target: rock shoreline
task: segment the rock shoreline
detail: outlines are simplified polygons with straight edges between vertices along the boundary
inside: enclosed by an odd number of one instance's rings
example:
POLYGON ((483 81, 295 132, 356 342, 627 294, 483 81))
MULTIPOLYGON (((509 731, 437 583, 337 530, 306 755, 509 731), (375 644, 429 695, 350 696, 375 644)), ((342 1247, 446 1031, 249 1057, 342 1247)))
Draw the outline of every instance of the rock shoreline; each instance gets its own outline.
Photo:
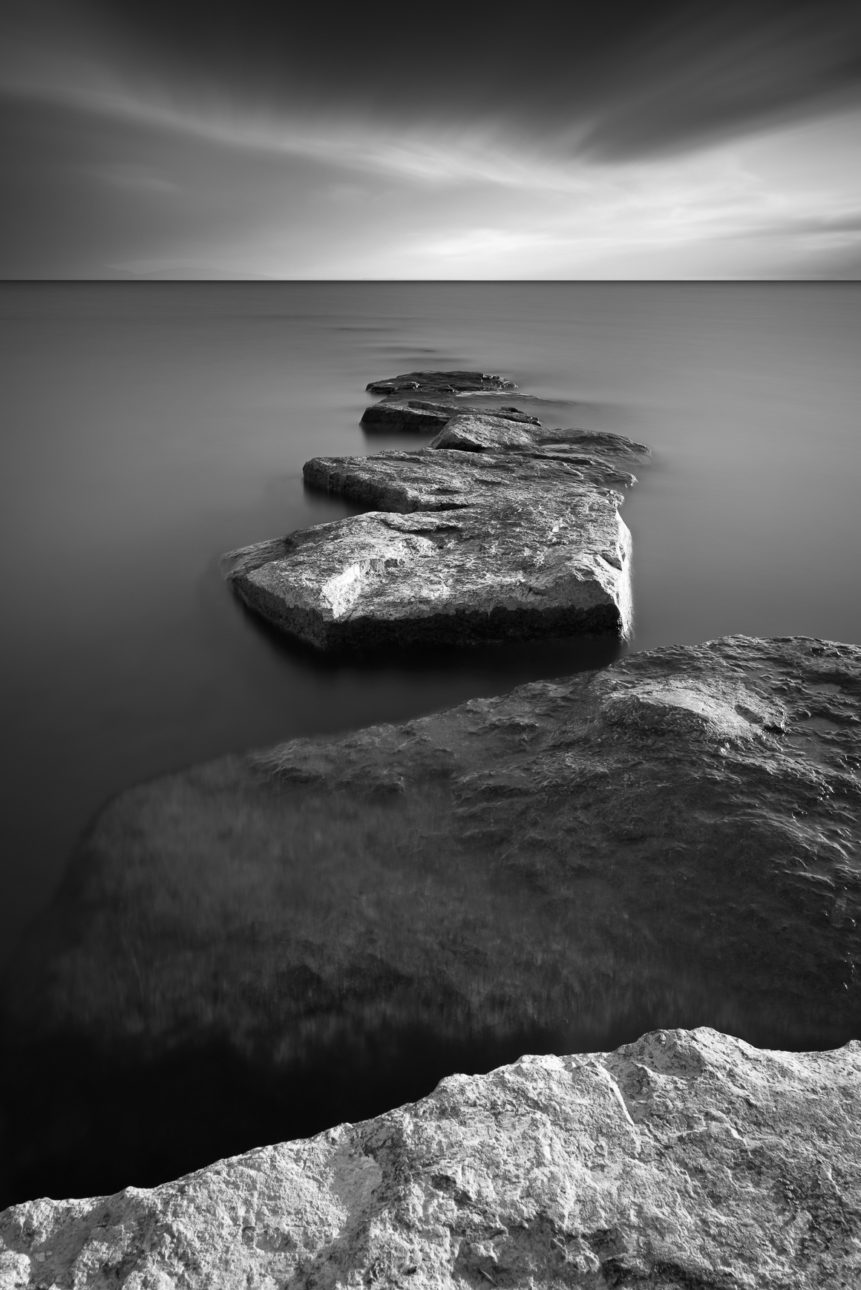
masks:
POLYGON ((433 401, 498 381, 505 390, 511 383, 476 373, 413 373, 368 387, 394 396, 416 386, 426 401, 412 405, 382 401, 364 416, 394 415, 397 424, 439 431, 427 447, 412 452, 385 451, 370 457, 314 458, 302 469, 306 485, 369 508, 369 513, 325 524, 228 553, 221 562, 225 576, 246 606, 295 639, 324 652, 370 652, 393 646, 454 646, 608 631, 625 639, 631 628, 630 535, 618 512, 624 490, 637 482, 627 466, 647 460, 649 449, 618 436, 545 429, 537 419, 510 408, 489 412, 433 401))
MULTIPOLYGON (((197 1113, 214 1050, 277 1090, 272 1123, 289 1124, 315 1085, 330 1087, 346 1119, 377 1112, 354 1100, 371 1052, 381 1053, 392 1088, 415 1088, 417 1054, 452 1053, 460 1068, 491 1048, 504 1062, 527 1050, 574 1051, 653 1025, 710 1025, 766 1046, 831 1047, 859 1034, 861 877, 861 648, 801 638, 767 641, 733 638, 633 655, 601 671, 530 685, 400 725, 372 727, 337 738, 303 740, 202 765, 123 793, 104 811, 84 840, 58 899, 22 951, 1 1011, 8 1056, 0 1101, 18 1109, 6 1128, 5 1167, 47 1175, 57 1166, 59 1126, 72 1122, 93 1148, 131 1134, 127 1154, 169 1152, 178 1126, 197 1113), (44 1092, 53 1036, 63 1035, 98 1079, 44 1092), (141 1086, 138 1070, 152 1070, 152 1087, 141 1086), (178 1120, 164 1114, 166 1089, 178 1120)), ((234 1112, 229 1086, 208 1111, 215 1123, 234 1112)))
POLYGON ((312 1139, 261 1148, 149 1191, 131 1188, 117 1195, 83 1200, 30 1202, 0 1214, 0 1290, 101 1290, 110 1285, 135 1290, 197 1290, 203 1286, 260 1290, 373 1285, 448 1290, 491 1285, 549 1290, 611 1286, 665 1290, 855 1290, 861 1278, 861 1132, 855 1112, 861 1092, 861 1043, 824 1053, 765 1052, 707 1028, 653 1032, 611 1053, 528 1057, 483 1076, 452 1075, 425 1099, 363 1123, 340 1125, 312 1139))
MULTIPOLYGON (((380 1115, 224 1160, 167 1184, 89 1200, 31 1201, 0 1213, 0 1290, 165 1290, 173 1286, 319 1287, 634 1286, 656 1290, 855 1290, 861 1282, 861 943, 861 647, 814 639, 734 637, 634 654, 602 671, 528 685, 406 723, 226 757, 121 793, 97 818, 2 998, 4 1154, 12 1190, 50 1170, 73 1136, 157 1151, 173 1130, 158 1094, 178 1091, 177 1121, 195 1113, 195 1081, 217 1051, 281 1088, 278 1116, 339 1061, 340 1097, 362 1067, 403 1089, 410 1044, 560 1052, 651 1015, 663 1027, 613 1051, 524 1058, 482 1076, 450 1075, 428 1096, 380 1115), (94 1081, 45 1093, 46 1066, 59 1035, 94 1081), (123 1083, 128 1072, 167 1071, 192 1043, 203 1056, 170 1086, 123 1083), (787 1044, 835 1051, 766 1051, 787 1044)), ((248 606, 316 649, 339 651, 628 630, 630 538, 617 509, 648 449, 614 434, 551 430, 509 404, 491 411, 464 402, 513 393, 508 379, 481 372, 413 372, 368 384, 382 399, 362 417, 366 428, 434 434, 426 448, 306 462, 305 482, 373 510, 228 554, 224 571, 248 606)))

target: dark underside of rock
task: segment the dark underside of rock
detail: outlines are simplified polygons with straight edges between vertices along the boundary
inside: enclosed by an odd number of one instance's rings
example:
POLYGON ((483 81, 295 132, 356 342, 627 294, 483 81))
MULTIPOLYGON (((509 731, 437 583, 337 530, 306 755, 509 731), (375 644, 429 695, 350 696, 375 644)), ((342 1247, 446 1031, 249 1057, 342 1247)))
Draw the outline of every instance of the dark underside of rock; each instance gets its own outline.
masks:
POLYGON ((861 1093, 861 1045, 855 1042, 835 1052, 796 1054, 762 1051, 707 1028, 653 1032, 610 1053, 528 1057, 481 1076, 453 1075, 425 1099, 360 1124, 343 1124, 309 1140, 267 1146, 158 1188, 81 1201, 36 1201, 0 1215, 0 1284, 5 1290, 44 1287, 102 1290, 110 1284, 133 1290, 197 1290, 369 1286, 453 1290, 486 1285, 537 1290, 620 1288, 659 1290, 856 1290, 861 1281, 861 1134, 856 1111, 861 1093))
POLYGON ((321 651, 369 653, 393 646, 457 646, 593 632, 627 635, 631 622, 630 536, 618 512, 623 490, 636 482, 628 467, 649 457, 647 449, 620 436, 545 428, 507 408, 493 414, 467 409, 447 418, 429 447, 412 452, 394 451, 367 457, 316 458, 304 465, 305 484, 368 508, 372 511, 229 553, 222 568, 242 602, 285 633, 321 651))
MULTIPOLYGON (((6 1126, 3 1160, 19 1196, 80 1138, 75 1158, 82 1175, 56 1191, 103 1190, 86 1171, 101 1141, 140 1168, 116 1183, 169 1176, 208 1158, 178 1151, 191 1127, 235 1122, 265 1102, 267 1113, 247 1125, 246 1144, 306 1134, 339 1118, 358 1119, 423 1092, 444 1071, 512 1059, 523 1051, 580 1051, 653 1026, 709 1025, 774 1047, 831 1047, 860 1033, 858 920, 861 914, 861 648, 800 638, 766 641, 736 638, 633 655, 601 672, 531 685, 414 721, 227 758, 130 790, 108 806, 86 838, 56 901, 21 951, 4 1003, 3 1106, 15 1109, 6 1126), (86 1079, 57 1077, 58 1035, 68 1046, 86 1079)), ((242 1149, 240 1132, 224 1149, 242 1149)))

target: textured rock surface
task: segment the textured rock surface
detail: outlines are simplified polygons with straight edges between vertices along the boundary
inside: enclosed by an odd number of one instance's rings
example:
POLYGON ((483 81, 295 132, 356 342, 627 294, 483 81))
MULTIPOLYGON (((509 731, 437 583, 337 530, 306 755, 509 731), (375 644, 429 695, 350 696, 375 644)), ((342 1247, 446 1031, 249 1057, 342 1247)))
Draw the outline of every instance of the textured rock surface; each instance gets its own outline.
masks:
MULTIPOLYGON (((498 412, 490 413, 465 409, 450 418, 428 446, 433 449, 452 448, 469 451, 515 451, 546 459, 557 459, 575 466, 606 469, 608 463, 640 464, 649 460, 649 448, 625 437, 606 432, 593 432, 576 429, 547 429, 538 422, 510 424, 512 418, 498 412)), ((616 477, 615 483, 624 482, 627 486, 634 482, 632 476, 616 477)))
POLYGON ((630 616, 628 531, 620 523, 613 494, 574 493, 566 510, 549 512, 541 504, 500 506, 404 514, 372 513, 322 525, 242 552, 232 558, 231 576, 245 603, 305 643, 330 651, 373 650, 384 646, 473 644, 476 640, 568 635, 582 630, 627 632, 630 616))
MULTIPOLYGON (((434 433, 443 428, 450 419, 467 411, 462 404, 413 400, 384 400, 365 409, 360 423, 369 431, 394 433, 413 432, 434 433)), ((493 414, 512 422, 539 425, 538 418, 511 407, 496 409, 493 414)))
MULTIPOLYGON (((84 842, 56 903, 24 946, 6 991, 1 1029, 8 1041, 0 1103, 13 1108, 1 1156, 21 1198, 76 1129, 83 1168, 96 1143, 139 1131, 148 1150, 202 1116, 203 1093, 227 1052, 277 1074, 279 1131, 246 1143, 298 1135, 298 1116, 325 1070, 343 1118, 356 1118, 356 1083, 369 1061, 391 1081, 393 1105, 442 1059, 449 1069, 470 1069, 468 1048, 496 1044, 497 1062, 531 1049, 562 1052, 603 1045, 656 1025, 712 1025, 765 1045, 822 1047, 844 1042, 861 1031, 858 920, 861 900, 861 648, 803 639, 764 641, 737 638, 634 655, 601 672, 535 684, 414 721, 219 760, 126 792, 105 810, 84 842), (191 1042, 221 1044, 218 1065, 205 1051, 188 1086, 122 1073, 187 1050, 191 1042), (89 1080, 55 1080, 57 1034, 92 1056, 89 1080)), ((224 1118, 245 1104, 227 1088, 224 1118)))
POLYGON ((419 394, 428 397, 435 396, 459 395, 465 393, 486 393, 516 391, 515 383, 498 375, 474 371, 453 371, 416 371, 368 383, 365 389, 369 392, 384 395, 396 395, 407 392, 419 394))
POLYGON ((856 1290, 861 1283, 861 1043, 822 1053, 767 1052, 705 1028, 657 1032, 608 1054, 527 1057, 482 1077, 451 1076, 426 1099, 357 1125, 343 1124, 310 1140, 261 1148, 151 1191, 130 1190, 105 1199, 31 1202, 0 1215, 0 1290, 51 1286, 59 1290, 167 1290, 204 1287, 282 1288, 367 1286, 465 1289, 485 1285, 555 1290, 560 1287, 625 1287, 658 1290, 856 1290))
POLYGON ((535 438, 528 425, 516 423, 499 416, 483 414, 461 413, 450 419, 429 445, 433 449, 453 449, 471 451, 518 451, 534 454, 541 451, 537 446, 535 438))
MULTIPOLYGON (((305 464, 303 472, 306 483, 319 490, 334 493, 376 509, 401 512, 451 510, 461 507, 494 507, 518 503, 525 505, 538 501, 561 512, 579 495, 600 490, 616 505, 622 500, 617 490, 634 484, 635 477, 603 458, 575 453, 573 460, 552 453, 534 452, 435 448, 427 447, 412 451, 387 450, 368 457, 316 457, 305 464)), ((467 419, 474 428, 477 419, 467 419)), ((488 435, 496 429, 487 425, 488 435)))
POLYGON ((482 642, 607 630, 626 637, 631 621, 630 534, 618 514, 621 492, 636 480, 619 462, 642 459, 646 449, 616 436, 592 436, 586 441, 576 432, 550 432, 531 422, 469 410, 450 419, 429 447, 415 452, 385 452, 369 457, 316 458, 304 464, 305 483, 385 513, 445 512, 445 517, 419 516, 409 522, 382 514, 353 517, 227 554, 222 567, 242 601, 280 629, 320 650, 371 650, 393 645, 468 645, 482 642))

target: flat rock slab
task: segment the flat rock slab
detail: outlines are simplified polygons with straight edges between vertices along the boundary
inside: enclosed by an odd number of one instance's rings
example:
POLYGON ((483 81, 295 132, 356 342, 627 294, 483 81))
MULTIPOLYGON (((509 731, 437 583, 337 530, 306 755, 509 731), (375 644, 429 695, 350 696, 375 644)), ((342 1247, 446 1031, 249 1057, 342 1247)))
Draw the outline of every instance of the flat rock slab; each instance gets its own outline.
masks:
POLYGON ((450 510, 466 507, 492 508, 542 502, 549 517, 551 509, 561 512, 580 494, 601 492, 619 506, 622 500, 621 490, 634 484, 636 477, 599 456, 530 452, 515 449, 454 449, 428 447, 412 451, 388 450, 366 457, 318 457, 303 465, 305 483, 318 490, 333 493, 375 509, 400 512, 450 510))
MULTIPOLYGON (((219 760, 133 789, 109 804, 87 835, 53 906, 22 947, 5 990, 0 1028, 7 1041, 0 1105, 10 1108, 2 1157, 19 1198, 49 1174, 74 1124, 82 1170, 100 1143, 125 1143, 123 1158, 170 1148, 203 1116, 204 1094, 230 1054, 271 1075, 281 1098, 272 1117, 284 1138, 312 1131, 299 1117, 322 1084, 347 1118, 376 1113, 354 1092, 371 1056, 384 1063, 392 1104, 422 1092, 422 1071, 465 1069, 490 1047, 500 1062, 528 1050, 563 1052, 606 1044, 654 1026, 708 1024, 769 1046, 831 1047, 861 1033, 858 920, 861 916, 861 647, 804 639, 732 638, 634 655, 600 672, 535 684, 416 720, 219 760), (90 1078, 65 1081, 57 1071, 56 1036, 91 1056, 90 1078), (165 1063, 199 1045, 219 1043, 220 1058, 203 1049, 191 1076, 169 1076, 165 1063)), ((244 1100, 229 1086, 216 1125, 236 1114, 244 1100)))
POLYGON ((592 473, 582 482, 629 487, 636 481, 631 474, 607 471, 610 465, 629 465, 647 463, 651 455, 647 446, 616 434, 575 429, 552 429, 541 426, 540 422, 513 421, 506 414, 481 412, 465 409, 450 418, 427 446, 432 449, 444 448, 478 452, 516 452, 542 458, 564 461, 572 465, 588 468, 592 473))
POLYGON ((157 1188, 83 1200, 38 1200, 0 1214, 0 1290, 51 1286, 59 1290, 179 1290, 240 1285, 250 1290, 377 1285, 457 1290, 488 1285, 554 1290, 563 1287, 636 1287, 648 1290, 854 1290, 861 1284, 861 1043, 818 1054, 762 1051, 710 1029, 656 1031, 611 1053, 529 1057, 481 1076, 453 1075, 425 1099, 360 1124, 342 1124, 312 1139, 264 1147, 157 1188))
MULTIPOLYGON (((444 427, 451 418, 466 412, 478 413, 479 409, 471 409, 451 403, 414 400, 385 400, 366 408, 360 422, 368 432, 400 433, 409 432, 434 433, 444 427)), ((508 421, 538 426, 540 422, 538 418, 512 407, 496 409, 494 414, 508 421)))
POLYGON ((548 432, 533 423, 469 410, 450 419, 429 447, 412 452, 390 451, 367 457, 315 458, 304 465, 305 483, 383 513, 447 512, 449 517, 397 522, 383 514, 352 517, 226 554, 221 567, 244 603, 286 633, 321 651, 366 652, 390 646, 462 645, 608 631, 625 638, 631 626, 630 535, 618 512, 623 490, 636 480, 623 466, 642 459, 647 450, 618 436, 582 437, 548 432))
POLYGON ((518 388, 515 383, 498 375, 475 371, 415 371, 368 383, 366 387, 367 392, 385 395, 397 395, 408 392, 419 394, 423 397, 457 395, 467 393, 489 393, 514 391, 518 388))
POLYGON ((612 493, 575 492, 564 511, 547 513, 537 496, 527 505, 514 502, 492 508, 470 507, 399 514, 372 513, 314 527, 277 542, 263 543, 232 557, 230 576, 244 603, 307 644, 328 651, 369 651, 385 646, 474 644, 477 640, 569 635, 581 631, 627 631, 631 615, 628 579, 629 544, 612 493))

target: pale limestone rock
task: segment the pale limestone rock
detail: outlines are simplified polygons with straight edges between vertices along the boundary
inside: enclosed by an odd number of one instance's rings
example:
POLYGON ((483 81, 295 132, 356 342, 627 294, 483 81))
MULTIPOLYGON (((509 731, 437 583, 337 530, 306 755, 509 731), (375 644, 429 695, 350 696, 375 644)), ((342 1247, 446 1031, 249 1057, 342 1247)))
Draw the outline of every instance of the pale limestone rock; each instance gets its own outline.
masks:
POLYGON ((0 1214, 0 1290, 109 1290, 198 1290, 202 1287, 295 1290, 374 1286, 423 1290, 470 1290, 485 1285, 551 1290, 609 1287, 657 1290, 857 1290, 861 1276, 861 1043, 830 1052, 795 1053, 763 1051, 707 1028, 653 1032, 611 1053, 528 1057, 483 1076, 452 1075, 427 1098, 362 1123, 340 1125, 314 1138, 258 1149, 147 1192, 131 1188, 106 1199, 33 1201, 0 1214))

